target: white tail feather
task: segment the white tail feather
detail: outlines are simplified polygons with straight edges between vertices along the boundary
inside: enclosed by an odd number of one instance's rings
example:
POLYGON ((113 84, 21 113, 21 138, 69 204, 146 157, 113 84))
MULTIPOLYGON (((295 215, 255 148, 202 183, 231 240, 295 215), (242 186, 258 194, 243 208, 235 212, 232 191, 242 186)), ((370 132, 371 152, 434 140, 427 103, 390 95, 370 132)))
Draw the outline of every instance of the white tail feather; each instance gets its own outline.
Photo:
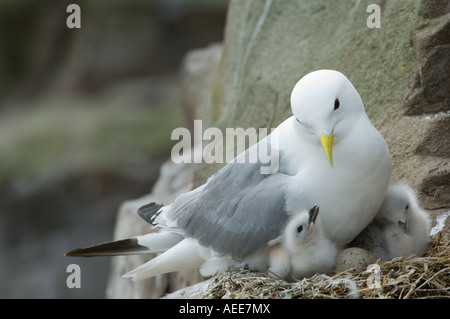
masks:
POLYGON ((123 275, 123 277, 131 277, 133 281, 136 281, 148 278, 161 274, 178 271, 184 269, 188 269, 199 268, 206 261, 200 257, 200 250, 205 248, 201 247, 195 239, 188 238, 183 240, 162 254, 131 271, 123 275))

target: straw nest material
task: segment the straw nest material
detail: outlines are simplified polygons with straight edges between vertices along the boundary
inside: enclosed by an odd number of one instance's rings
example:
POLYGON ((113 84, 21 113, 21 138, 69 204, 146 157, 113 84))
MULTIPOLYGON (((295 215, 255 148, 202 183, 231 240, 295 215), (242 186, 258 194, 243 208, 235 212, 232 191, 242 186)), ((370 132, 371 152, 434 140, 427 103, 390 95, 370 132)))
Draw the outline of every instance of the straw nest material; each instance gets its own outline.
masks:
POLYGON ((387 262, 378 261, 374 264, 368 266, 366 270, 358 273, 351 269, 338 273, 333 273, 329 276, 317 274, 310 278, 306 278, 293 283, 288 283, 283 280, 279 280, 272 278, 266 274, 243 270, 230 269, 215 278, 209 285, 202 298, 232 298, 247 299, 258 298, 311 299, 379 298, 400 299, 415 298, 419 299, 434 298, 450 298, 450 231, 443 230, 433 238, 430 250, 422 257, 412 256, 405 258, 396 258, 387 262))

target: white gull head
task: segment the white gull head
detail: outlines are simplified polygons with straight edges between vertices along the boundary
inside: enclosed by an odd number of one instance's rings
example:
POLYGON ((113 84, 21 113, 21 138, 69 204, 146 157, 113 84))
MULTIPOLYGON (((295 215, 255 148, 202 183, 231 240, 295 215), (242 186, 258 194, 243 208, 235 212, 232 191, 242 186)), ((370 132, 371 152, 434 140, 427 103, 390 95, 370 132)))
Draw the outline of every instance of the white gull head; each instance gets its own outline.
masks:
POLYGON ((308 74, 298 81, 293 90, 291 96, 291 104, 292 112, 295 118, 297 128, 308 142, 315 144, 321 143, 330 165, 333 167, 333 162, 332 151, 333 145, 337 145, 351 130, 354 125, 355 120, 360 117, 367 117, 365 113, 362 101, 358 93, 352 84, 342 73, 332 70, 319 70, 308 74))

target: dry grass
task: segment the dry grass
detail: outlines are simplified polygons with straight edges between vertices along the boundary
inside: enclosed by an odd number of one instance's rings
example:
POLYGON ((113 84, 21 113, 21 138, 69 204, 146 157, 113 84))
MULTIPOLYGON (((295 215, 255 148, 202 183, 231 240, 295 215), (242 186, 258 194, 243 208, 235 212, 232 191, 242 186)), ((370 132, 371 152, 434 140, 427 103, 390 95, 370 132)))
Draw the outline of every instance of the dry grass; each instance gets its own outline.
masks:
POLYGON ((404 299, 413 298, 421 299, 434 298, 450 298, 450 231, 443 230, 437 236, 433 238, 431 248, 424 257, 411 256, 407 258, 396 258, 387 262, 376 261, 375 266, 369 266, 367 270, 356 274, 353 268, 340 273, 335 273, 330 276, 317 274, 310 278, 306 278, 296 282, 290 283, 272 278, 266 274, 253 272, 247 270, 241 271, 234 269, 224 272, 213 280, 204 293, 203 298, 229 298, 248 299, 257 298, 308 299, 328 299, 371 298, 404 299))

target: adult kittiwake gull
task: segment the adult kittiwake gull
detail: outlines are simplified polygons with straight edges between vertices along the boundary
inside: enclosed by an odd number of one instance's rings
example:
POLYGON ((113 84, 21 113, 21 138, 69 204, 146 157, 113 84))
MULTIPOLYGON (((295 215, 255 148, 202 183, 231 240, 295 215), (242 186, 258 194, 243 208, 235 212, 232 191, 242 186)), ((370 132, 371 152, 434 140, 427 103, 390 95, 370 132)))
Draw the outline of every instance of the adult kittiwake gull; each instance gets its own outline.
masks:
POLYGON ((430 236, 431 228, 431 222, 429 214, 419 206, 415 193, 409 185, 403 181, 399 181, 391 184, 388 188, 386 196, 380 209, 374 219, 349 245, 363 248, 372 253, 375 257, 386 261, 391 260, 396 257, 406 257, 413 254, 420 255, 428 250, 431 242, 430 236))
POLYGON ((187 268, 198 268, 203 264, 205 255, 226 256, 234 261, 241 261, 267 247, 282 234, 289 219, 296 212, 318 205, 321 212, 321 227, 325 236, 338 245, 345 245, 355 238, 372 220, 381 206, 390 180, 391 164, 389 149, 383 137, 372 124, 365 112, 363 103, 356 89, 342 73, 332 70, 319 70, 307 74, 296 83, 291 95, 291 107, 293 115, 280 124, 271 134, 252 146, 209 178, 206 183, 189 192, 183 194, 167 205, 151 203, 139 208, 139 215, 160 229, 162 233, 154 233, 68 252, 68 256, 114 255, 118 254, 164 252, 158 258, 167 260, 150 271, 144 265, 126 274, 135 280, 187 268), (262 162, 241 161, 265 143, 279 156, 277 170, 266 174, 261 172, 262 162), (181 253, 185 257, 183 262, 175 263, 171 257, 181 253))

